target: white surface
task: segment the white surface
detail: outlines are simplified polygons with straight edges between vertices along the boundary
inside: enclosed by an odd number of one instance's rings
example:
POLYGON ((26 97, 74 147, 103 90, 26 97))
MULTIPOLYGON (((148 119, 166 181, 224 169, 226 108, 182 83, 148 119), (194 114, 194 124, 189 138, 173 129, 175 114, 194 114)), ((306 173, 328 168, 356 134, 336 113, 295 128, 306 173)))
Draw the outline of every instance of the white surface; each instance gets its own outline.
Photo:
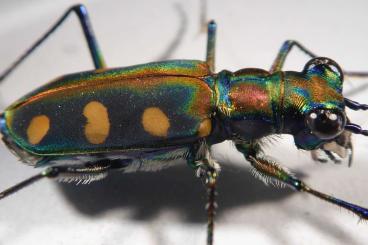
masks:
MULTIPOLYGON (((0 244, 204 244, 206 235, 204 206, 205 198, 202 186, 185 165, 157 173, 143 173, 124 175, 115 175, 105 181, 87 186, 64 185, 44 180, 0 202, 0 244)), ((258 67, 267 69, 271 64, 282 42, 287 39, 296 39, 320 55, 333 58, 345 69, 368 70, 368 18, 366 14, 368 3, 363 1, 302 1, 209 1, 206 14, 218 22, 217 57, 217 70, 228 69, 233 71, 245 67, 258 67)), ((216 155, 222 164, 223 170, 219 183, 219 207, 215 235, 215 244, 368 244, 368 225, 363 223, 357 224, 358 218, 348 213, 305 194, 265 186, 251 175, 243 158, 228 143, 216 147, 216 155)), ((200 1, 148 1, 138 0, 129 2, 115 1, 88 1, 87 5, 95 31, 108 65, 112 67, 143 63, 160 59, 203 59, 205 51, 205 35, 200 34, 200 1)), ((1 85, 0 104, 2 108, 29 91, 61 74, 91 69, 92 65, 79 25, 74 16, 29 59, 1 85)), ((268 152, 300 176, 313 187, 357 204, 368 206, 367 176, 368 170, 367 157, 368 139, 361 136, 354 136, 355 150, 354 166, 349 169, 346 165, 316 164, 311 161, 308 154, 296 150, 289 136, 269 148, 268 152)), ((0 6, 0 70, 6 67, 45 31, 74 1, 1 1, 0 6)), ((39 171, 21 164, 2 145, 0 169, 0 190, 5 188, 39 171)), ((287 63, 287 69, 301 70, 307 58, 298 52, 293 53, 287 63)), ((348 111, 352 121, 368 128, 367 112, 355 113, 348 111)), ((353 80, 345 83, 346 91, 358 88, 368 81, 353 80)), ((368 103, 367 91, 362 90, 350 98, 368 103)))

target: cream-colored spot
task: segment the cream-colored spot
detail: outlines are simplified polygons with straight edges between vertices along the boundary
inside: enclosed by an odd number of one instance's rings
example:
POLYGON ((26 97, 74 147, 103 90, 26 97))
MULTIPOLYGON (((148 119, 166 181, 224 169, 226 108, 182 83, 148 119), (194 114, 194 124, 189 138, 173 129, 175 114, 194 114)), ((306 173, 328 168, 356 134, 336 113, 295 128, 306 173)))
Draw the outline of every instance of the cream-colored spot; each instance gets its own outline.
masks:
POLYGON ((87 123, 85 126, 85 135, 88 141, 93 144, 100 144, 104 142, 109 134, 110 126, 109 118, 107 109, 102 103, 95 101, 90 101, 84 108, 83 114, 87 119, 87 123))
POLYGON ((165 137, 167 136, 168 130, 170 126, 169 118, 168 118, 162 110, 157 107, 149 107, 144 110, 142 117, 142 124, 144 128, 145 131, 154 136, 165 137))
POLYGON ((48 131, 50 127, 50 121, 48 117, 44 115, 40 115, 32 118, 29 125, 27 129, 28 142, 31 144, 35 145, 37 144, 44 138, 48 131))
POLYGON ((211 120, 207 118, 208 119, 204 119, 200 124, 198 130, 198 136, 202 137, 206 137, 207 136, 211 133, 212 125, 211 120))

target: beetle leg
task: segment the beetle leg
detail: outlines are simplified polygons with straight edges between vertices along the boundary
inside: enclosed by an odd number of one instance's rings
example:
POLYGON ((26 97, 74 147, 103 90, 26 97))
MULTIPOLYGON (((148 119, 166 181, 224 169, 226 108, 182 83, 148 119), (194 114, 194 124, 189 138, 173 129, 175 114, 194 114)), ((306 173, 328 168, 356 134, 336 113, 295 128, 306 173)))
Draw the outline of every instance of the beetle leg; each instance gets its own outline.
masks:
POLYGON ((211 20, 208 24, 207 40, 207 44, 206 61, 209 66, 211 72, 214 72, 215 68, 215 50, 216 36, 216 32, 217 26, 214 20, 211 20))
POLYGON ((295 46, 305 53, 307 55, 312 58, 318 57, 317 56, 317 55, 307 49, 302 45, 298 42, 293 40, 288 40, 284 42, 279 51, 271 67, 270 71, 271 73, 279 71, 281 71, 285 62, 286 58, 290 52, 293 47, 295 46))
POLYGON ((86 7, 83 5, 79 4, 73 6, 67 10, 61 18, 40 38, 22 55, 7 69, 0 75, 0 82, 4 80, 10 73, 42 43, 65 21, 70 14, 74 12, 78 17, 84 33, 94 65, 96 69, 105 68, 105 63, 101 52, 93 31, 86 7))
POLYGON ((46 178, 58 179, 58 180, 66 182, 73 182, 87 184, 93 181, 99 180, 107 176, 108 170, 115 168, 112 164, 95 163, 93 164, 86 164, 82 166, 59 166, 49 167, 40 173, 33 176, 1 192, 0 193, 0 199, 4 198, 14 193, 23 188, 32 184, 41 179, 46 178))
POLYGON ((294 190, 308 193, 314 196, 343 208, 352 212, 359 216, 362 219, 368 220, 368 209, 359 206, 342 200, 318 191, 310 187, 305 183, 301 180, 295 177, 286 170, 276 163, 266 159, 258 154, 257 150, 253 149, 250 144, 236 144, 237 149, 243 153, 245 157, 251 164, 254 169, 260 174, 267 178, 274 179, 283 183, 293 188, 294 190), (241 149, 249 149, 245 151, 241 149))
POLYGON ((209 157, 204 158, 206 159, 196 161, 197 167, 198 165, 196 175, 202 179, 206 186, 207 192, 207 202, 206 206, 207 214, 207 245, 212 245, 213 243, 214 225, 215 211, 217 207, 216 198, 217 193, 216 188, 216 183, 217 179, 220 169, 218 164, 209 157))
POLYGON ((220 167, 218 163, 212 158, 209 147, 204 141, 193 145, 190 149, 187 160, 188 165, 196 171, 196 176, 201 178, 204 182, 206 184, 216 181, 220 171, 220 167))
MULTIPOLYGON (((308 49, 298 42, 294 40, 288 40, 283 43, 271 67, 270 71, 271 73, 279 71, 281 71, 284 65, 286 59, 288 55, 294 46, 301 50, 304 53, 311 58, 315 58, 319 55, 317 55, 308 49)), ((347 71, 343 70, 344 75, 352 77, 368 77, 368 72, 362 71, 364 72, 354 71, 347 71)))
POLYGON ((209 146, 205 142, 201 142, 194 145, 190 151, 188 162, 189 165, 196 170, 196 175, 202 179, 206 186, 207 190, 207 202, 206 206, 207 212, 207 245, 212 245, 213 243, 214 222, 215 214, 215 210, 217 206, 215 198, 217 194, 216 189, 216 182, 220 171, 220 167, 218 163, 212 158, 210 153, 209 146))
POLYGON ((219 164, 211 159, 212 158, 204 158, 206 159, 199 160, 195 162, 195 163, 197 167, 196 171, 196 175, 204 180, 205 184, 209 184, 216 181, 216 179, 218 176, 220 169, 219 164))

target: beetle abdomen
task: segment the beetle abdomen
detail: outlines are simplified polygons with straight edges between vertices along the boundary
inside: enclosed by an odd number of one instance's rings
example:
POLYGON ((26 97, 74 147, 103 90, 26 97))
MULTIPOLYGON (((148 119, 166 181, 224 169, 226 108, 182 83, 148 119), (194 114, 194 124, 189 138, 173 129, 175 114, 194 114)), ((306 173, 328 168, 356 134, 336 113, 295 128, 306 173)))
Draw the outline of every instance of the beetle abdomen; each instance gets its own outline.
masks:
POLYGON ((202 63, 193 61, 179 62, 174 61, 142 65, 140 71, 132 72, 132 68, 117 70, 112 75, 111 71, 101 72, 88 72, 64 77, 33 92, 8 108, 5 112, 3 135, 10 135, 16 145, 30 153, 38 155, 53 155, 95 153, 117 150, 122 151, 130 149, 156 148, 174 145, 187 144, 209 135, 211 131, 211 116, 213 105, 212 91, 199 75, 205 74, 203 65, 194 76, 184 71, 179 72, 183 65, 197 65, 202 63), (157 69, 152 72, 147 72, 153 68, 157 69), (160 66, 166 69, 161 71, 160 66))

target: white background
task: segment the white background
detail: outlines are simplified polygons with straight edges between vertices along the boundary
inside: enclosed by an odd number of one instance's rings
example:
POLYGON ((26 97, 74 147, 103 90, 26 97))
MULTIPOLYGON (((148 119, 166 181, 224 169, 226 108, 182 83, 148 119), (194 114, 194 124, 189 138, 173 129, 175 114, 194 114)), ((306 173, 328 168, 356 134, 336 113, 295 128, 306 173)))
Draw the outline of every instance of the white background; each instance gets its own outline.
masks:
MULTIPOLYGON (((84 1, 89 11, 94 29, 109 67, 125 66, 164 59, 204 59, 206 36, 200 32, 201 27, 200 16, 204 14, 218 22, 217 57, 217 70, 227 69, 233 71, 246 67, 269 68, 282 42, 287 39, 295 39, 322 56, 332 57, 345 69, 368 70, 368 2, 364 1, 211 1, 203 8, 198 0, 176 1, 98 1, 84 1)), ((206 235, 204 206, 205 194, 202 185, 187 166, 179 166, 158 173, 116 174, 102 182, 84 186, 59 184, 49 180, 44 180, 0 202, 0 244, 204 244, 206 235)), ((368 226, 349 213, 305 194, 266 186, 251 175, 246 161, 227 143, 215 147, 215 153, 223 168, 222 174, 219 180, 218 213, 215 236, 216 244, 368 244, 368 226)), ((77 19, 72 17, 33 55, 2 84, 0 90, 0 105, 2 109, 27 92, 62 74, 91 69, 92 65, 77 19)), ((367 164, 368 139, 361 136, 354 136, 355 154, 353 166, 314 163, 307 152, 297 151, 290 137, 285 137, 267 148, 268 152, 312 186, 317 189, 355 203, 368 207, 367 164)), ((9 1, 0 1, 0 71, 6 67, 38 38, 74 1, 9 1)), ((0 190, 40 171, 21 164, 2 145, 0 165, 0 190)), ((350 80, 345 82, 345 92, 352 98, 368 104, 367 92, 364 88, 368 80, 350 80)), ((308 58, 295 50, 286 64, 286 69, 301 70, 308 58)), ((349 113, 351 120, 368 128, 367 112, 349 113)))

